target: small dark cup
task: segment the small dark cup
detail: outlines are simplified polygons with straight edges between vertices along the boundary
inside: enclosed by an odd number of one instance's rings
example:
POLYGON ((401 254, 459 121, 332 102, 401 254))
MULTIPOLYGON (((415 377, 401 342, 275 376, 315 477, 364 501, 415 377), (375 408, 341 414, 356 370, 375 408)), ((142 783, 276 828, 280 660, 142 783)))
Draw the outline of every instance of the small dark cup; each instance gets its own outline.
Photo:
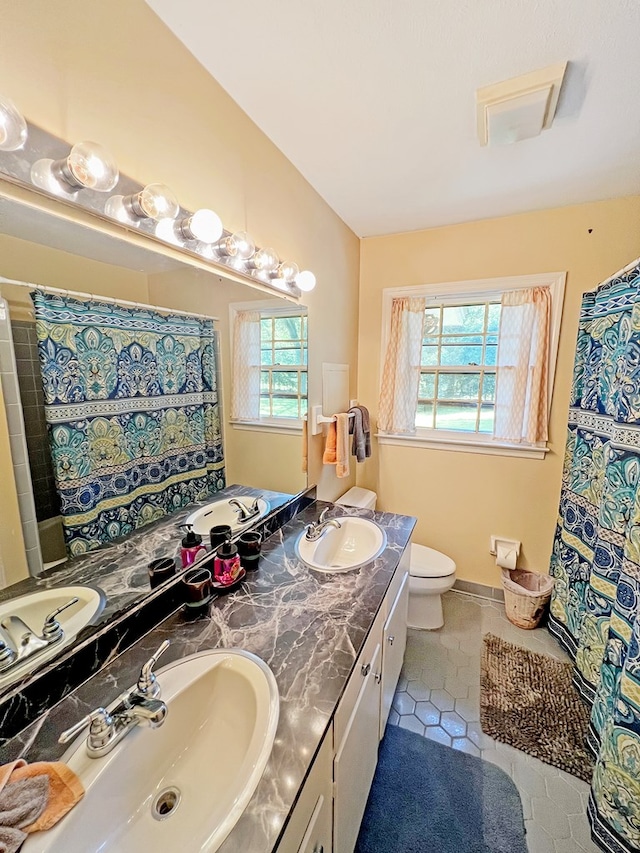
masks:
POLYGON ((210 537, 211 546, 214 551, 223 543, 232 537, 232 528, 228 525, 218 525, 211 528, 209 533, 210 537))
POLYGON ((206 607, 210 599, 212 590, 212 576, 210 570, 203 568, 196 568, 186 572, 183 577, 183 584, 186 607, 197 609, 206 607))
POLYGON ((176 574, 176 566, 173 558, 165 557, 161 557, 148 564, 148 570, 150 585, 152 590, 176 574))
POLYGON ((242 567, 247 571, 257 570, 261 551, 262 537, 260 533, 249 531, 240 536, 237 542, 238 551, 242 567))

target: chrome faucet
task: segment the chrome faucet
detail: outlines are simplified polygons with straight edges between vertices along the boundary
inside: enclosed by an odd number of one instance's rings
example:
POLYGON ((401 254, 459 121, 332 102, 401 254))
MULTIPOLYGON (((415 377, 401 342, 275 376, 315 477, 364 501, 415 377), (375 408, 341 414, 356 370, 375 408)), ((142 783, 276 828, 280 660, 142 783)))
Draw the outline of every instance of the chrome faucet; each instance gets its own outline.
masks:
POLYGON ((305 527, 305 538, 309 541, 316 541, 324 534, 329 527, 333 527, 337 529, 341 529, 341 523, 336 519, 326 519, 326 515, 329 510, 329 506, 322 511, 322 512, 317 523, 312 522, 305 527))
POLYGON ((44 621, 41 636, 37 635, 19 616, 9 615, 0 622, 1 633, 0 638, 0 672, 7 671, 52 645, 61 641, 64 637, 64 630, 56 618, 60 613, 79 602, 79 597, 74 597, 47 615, 44 621))
POLYGON ((229 505, 234 507, 238 514, 238 521, 243 523, 249 521, 260 513, 259 503, 259 499, 255 498, 252 505, 248 508, 241 500, 233 498, 228 501, 229 505))
POLYGON ((110 711, 102 707, 97 708, 60 735, 58 743, 66 743, 73 739, 88 726, 88 735, 86 743, 86 750, 89 757, 98 758, 107 754, 134 728, 139 725, 157 728, 164 723, 168 710, 166 704, 159 699, 161 689, 153 670, 157 661, 170 645, 169 640, 165 640, 154 654, 143 666, 135 688, 122 695, 110 711))

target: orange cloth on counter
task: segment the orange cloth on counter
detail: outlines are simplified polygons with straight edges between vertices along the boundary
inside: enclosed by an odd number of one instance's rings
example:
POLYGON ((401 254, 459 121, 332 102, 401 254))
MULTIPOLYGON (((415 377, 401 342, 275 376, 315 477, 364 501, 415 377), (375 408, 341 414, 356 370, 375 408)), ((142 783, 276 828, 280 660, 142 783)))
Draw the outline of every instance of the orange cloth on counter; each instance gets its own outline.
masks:
POLYGON ((74 772, 65 764, 61 762, 36 762, 29 764, 22 759, 0 766, 0 791, 6 785, 26 779, 41 776, 47 776, 49 781, 49 792, 46 806, 38 818, 31 824, 23 828, 23 832, 30 833, 49 829, 68 813, 84 795, 85 791, 80 781, 74 772))

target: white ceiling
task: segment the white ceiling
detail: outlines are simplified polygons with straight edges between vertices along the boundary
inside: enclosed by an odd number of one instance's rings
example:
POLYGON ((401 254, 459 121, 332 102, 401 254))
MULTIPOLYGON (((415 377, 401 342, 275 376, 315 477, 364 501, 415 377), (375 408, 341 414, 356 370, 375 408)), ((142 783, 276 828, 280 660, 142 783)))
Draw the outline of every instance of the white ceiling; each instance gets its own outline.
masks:
POLYGON ((224 3, 202 0, 146 0, 168 26, 359 236, 386 234, 630 194, 640 192, 640 5, 639 0, 313 0, 234 0, 224 3), (475 89, 564 60, 570 61, 553 127, 536 138, 501 147, 480 147, 476 136, 475 89))

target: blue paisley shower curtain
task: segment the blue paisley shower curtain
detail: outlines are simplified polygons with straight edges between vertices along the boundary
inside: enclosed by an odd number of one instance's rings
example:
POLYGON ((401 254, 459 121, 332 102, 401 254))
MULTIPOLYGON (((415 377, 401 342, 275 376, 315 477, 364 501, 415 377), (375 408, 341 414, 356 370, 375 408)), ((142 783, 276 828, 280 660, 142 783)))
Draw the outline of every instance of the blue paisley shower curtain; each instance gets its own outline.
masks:
POLYGON ((33 296, 48 429, 55 475, 68 550, 73 556, 86 552, 220 490, 225 485, 224 464, 216 375, 217 341, 212 321, 177 315, 165 316, 151 310, 51 295, 36 291, 33 296))
POLYGON ((574 683, 592 708, 588 743, 597 758, 588 809, 593 831, 601 847, 614 853, 629 853, 640 849, 640 265, 636 265, 583 297, 577 346, 559 515, 549 573, 556 578, 549 627, 575 660, 574 683))

